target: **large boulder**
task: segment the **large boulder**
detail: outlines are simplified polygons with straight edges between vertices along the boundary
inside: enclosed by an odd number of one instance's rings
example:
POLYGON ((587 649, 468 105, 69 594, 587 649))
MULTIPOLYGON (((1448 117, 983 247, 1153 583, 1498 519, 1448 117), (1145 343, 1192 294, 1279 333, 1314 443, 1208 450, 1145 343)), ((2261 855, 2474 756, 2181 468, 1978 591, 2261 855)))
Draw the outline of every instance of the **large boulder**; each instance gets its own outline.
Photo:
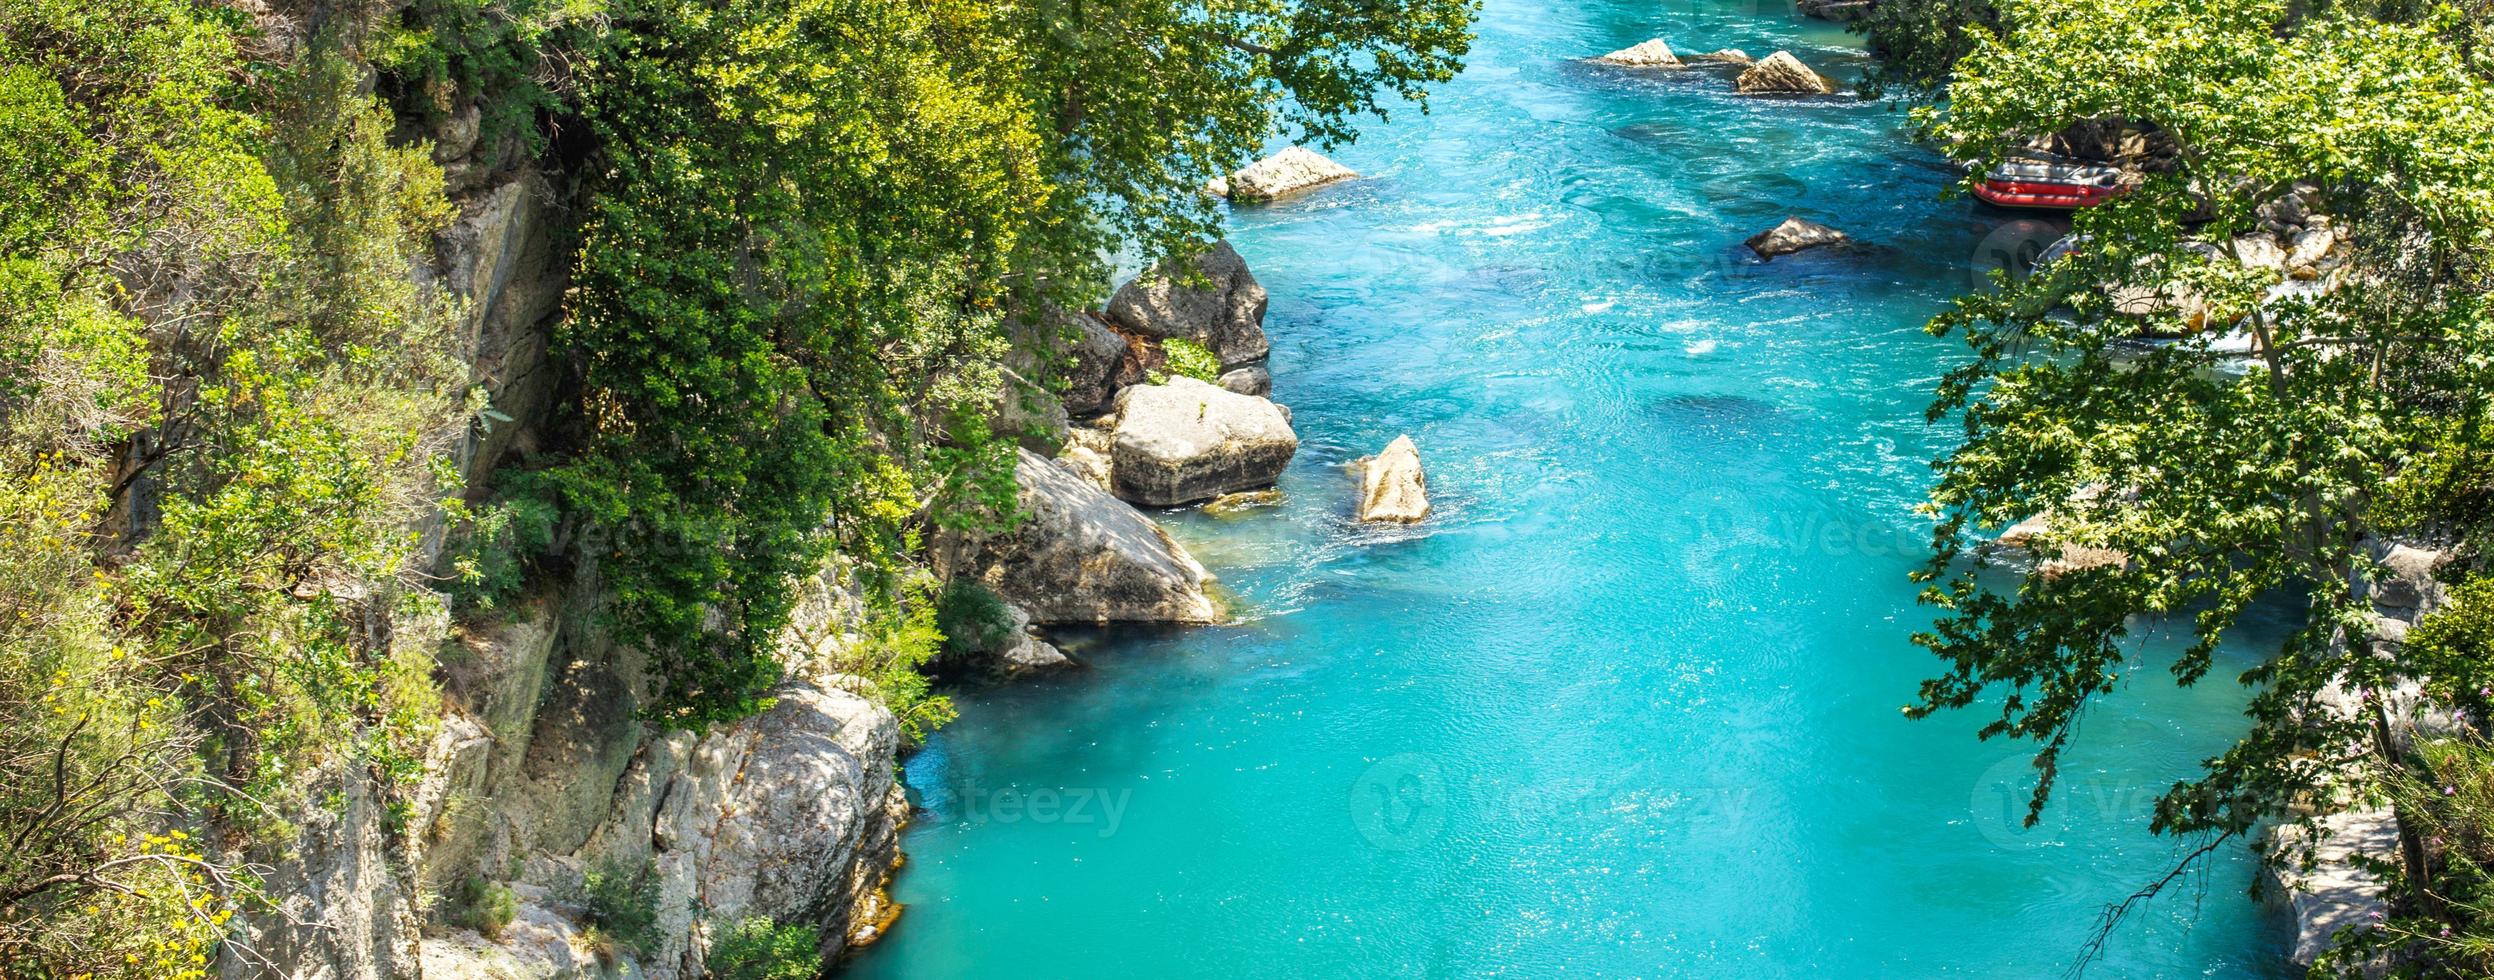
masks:
POLYGON ((1053 320, 1059 328, 1065 351, 1063 363, 1067 385, 1062 398, 1064 408, 1071 416, 1086 417, 1106 410, 1117 389, 1141 381, 1145 373, 1137 363, 1128 338, 1116 331, 1100 314, 1091 311, 1061 312, 1053 320))
POLYGON ((1795 217, 1789 217, 1777 225, 1746 240, 1746 245, 1765 260, 1814 248, 1845 244, 1852 241, 1851 237, 1833 228, 1795 217))
POLYGON ((1406 435, 1399 436, 1379 454, 1360 460, 1361 495, 1357 513, 1360 522, 1417 524, 1431 515, 1431 507, 1427 495, 1425 476, 1415 443, 1406 435))
POLYGON ((1224 240, 1173 266, 1166 264, 1144 273, 1117 290, 1108 304, 1107 316, 1128 331, 1153 339, 1184 338, 1203 345, 1219 358, 1225 370, 1257 362, 1267 356, 1270 348, 1262 326, 1268 303, 1267 293, 1252 275, 1242 257, 1224 240))
POLYGON ((1266 201, 1338 181, 1356 178, 1358 173, 1310 150, 1297 146, 1291 146, 1257 161, 1224 178, 1215 178, 1203 188, 1210 193, 1241 203, 1266 201))
POLYGON ((1270 400, 1236 393, 1191 378, 1177 377, 1165 384, 1130 387, 1118 395, 1118 420, 1111 454, 1113 488, 1119 497, 1146 505, 1172 506, 1212 499, 1228 492, 1272 486, 1295 453, 1299 442, 1284 413, 1270 400))
POLYGON ((1780 50, 1746 69, 1735 81, 1735 91, 1746 94, 1799 94, 1824 95, 1837 93, 1841 88, 1832 80, 1816 72, 1787 51, 1780 50))
POLYGON ((1666 41, 1660 38, 1651 40, 1592 59, 1598 63, 1624 67, 1641 68, 1676 68, 1683 67, 1682 63, 1673 53, 1666 41))
POLYGON ((1201 565, 1147 516, 1041 456, 1023 450, 1016 466, 1020 520, 1010 531, 992 534, 953 534, 938 543, 939 573, 976 578, 1041 624, 1120 622, 1217 623, 1223 615, 1206 589, 1212 580, 1201 565))

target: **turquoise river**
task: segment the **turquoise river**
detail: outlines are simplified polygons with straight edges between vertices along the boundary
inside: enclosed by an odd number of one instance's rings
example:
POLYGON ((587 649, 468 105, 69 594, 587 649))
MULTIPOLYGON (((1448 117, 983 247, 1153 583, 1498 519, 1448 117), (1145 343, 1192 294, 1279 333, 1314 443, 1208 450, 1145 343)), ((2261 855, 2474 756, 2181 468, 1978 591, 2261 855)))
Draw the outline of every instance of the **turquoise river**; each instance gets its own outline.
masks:
MULTIPOLYGON (((2017 825, 2029 772, 2017 747, 1974 740, 1975 713, 1908 722, 1898 711, 1937 663, 1907 640, 1927 619, 1908 580, 1926 536, 1914 512, 1951 430, 1922 421, 1930 390, 1961 348, 1921 324, 2004 254, 2051 239, 2058 229, 1942 194, 1954 170, 1903 134, 1904 114, 1876 102, 1742 99, 1718 68, 1640 75, 1578 61, 1659 35, 1680 51, 1788 49, 1843 80, 1866 67, 1858 40, 1772 0, 1489 0, 1466 74, 1333 155, 1366 178, 1232 216, 1232 239, 1269 291, 1274 386, 1303 439, 1279 505, 1223 519, 1189 511, 1159 516, 1235 593, 1241 621, 1218 629, 1065 636, 1087 669, 1031 683, 955 691, 962 715, 906 764, 918 815, 894 894, 910 907, 890 936, 849 965, 851 977, 1356 976, 2033 977, 2062 973, 2108 904, 2165 869, 2178 846, 2146 832, 2149 800, 2240 731, 2240 689, 2220 681, 2181 691, 2153 666, 2087 718, 2059 800, 2036 829, 2017 825), (1438 515, 1412 532, 1356 526, 1344 463, 1411 434, 1428 465, 1438 515), (1792 213, 1851 231, 1868 249, 1758 263, 1739 242, 1792 213)), ((2254 862, 2239 849, 2122 925, 2090 977, 2278 976, 2285 942, 2277 917, 2246 898, 2254 862)))

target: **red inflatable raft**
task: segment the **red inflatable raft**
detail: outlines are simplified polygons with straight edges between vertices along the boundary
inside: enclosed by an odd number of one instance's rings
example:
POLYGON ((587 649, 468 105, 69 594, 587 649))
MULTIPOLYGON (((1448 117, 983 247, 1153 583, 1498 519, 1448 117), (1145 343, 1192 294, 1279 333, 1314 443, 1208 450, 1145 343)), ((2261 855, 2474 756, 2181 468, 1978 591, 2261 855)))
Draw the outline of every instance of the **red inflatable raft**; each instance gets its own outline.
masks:
POLYGON ((2121 192, 2121 171, 2114 167, 2054 156, 2031 154, 2012 157, 1995 166, 1975 188, 1975 196, 1989 204, 2005 207, 2069 210, 2096 205, 2121 192))

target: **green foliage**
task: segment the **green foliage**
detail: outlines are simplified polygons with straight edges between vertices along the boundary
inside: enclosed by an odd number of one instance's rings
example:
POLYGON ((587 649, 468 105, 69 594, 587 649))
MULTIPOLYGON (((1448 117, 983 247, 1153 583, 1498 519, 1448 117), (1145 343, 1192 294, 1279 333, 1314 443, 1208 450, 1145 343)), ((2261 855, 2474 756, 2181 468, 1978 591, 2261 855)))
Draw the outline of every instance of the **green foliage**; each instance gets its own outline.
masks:
POLYGON ((779 925, 766 918, 749 918, 714 939, 705 964, 712 980, 811 980, 823 971, 820 929, 806 924, 779 925))
POLYGON ((2328 805, 2342 771, 2307 761, 2361 747, 2359 775, 2389 779, 2402 765, 2373 704, 2361 718, 2315 710, 2325 690, 2389 690, 2426 673, 2417 657, 2373 657, 2366 582, 2378 573, 2365 542, 2375 531, 2419 521, 2393 481, 2458 465, 2430 462, 2455 432, 2476 432, 2486 415, 2494 334, 2482 248, 2494 225, 2494 89, 2437 28, 2322 12, 2300 17, 2270 0, 2012 0, 2001 5, 2012 33, 1959 61, 1949 104, 1920 113, 1949 151, 1972 160, 2085 120, 2127 120, 2159 127, 2179 141, 2180 156, 2129 194, 2075 217, 2088 246, 2043 274, 1959 301, 1931 329, 1965 337, 1974 358, 1946 378, 1931 417, 1961 422, 1965 442, 1937 464, 1935 557, 1921 576, 1939 619, 1916 639, 1946 663, 1909 714, 1984 705, 1984 737, 2031 739, 2037 747, 2036 811, 2048 801, 2060 759, 2088 705, 2149 665, 2133 663, 2134 629, 2188 616, 2193 642, 2166 669, 2183 685, 2209 675, 2215 649, 2257 597, 2282 592, 2304 600, 2308 622, 2237 678, 2250 690, 2250 732, 2157 802, 2153 829, 2213 843, 2246 834, 2299 801, 2328 805), (2352 248, 2348 274, 2318 296, 2266 298, 2281 274, 2217 259, 2216 247, 2254 228, 2256 209, 2304 181, 2352 248), (2012 591, 1998 590, 1962 559, 1978 534, 2045 512, 2054 524, 2041 549, 2109 549, 2125 561, 2025 579, 2012 591), (2139 315, 2113 310, 2112 293, 2169 291, 2180 283, 2252 338, 2253 358, 2231 365, 2172 308, 2139 315), (2141 330, 2190 338, 2148 349, 2132 340, 2141 330))
POLYGON ((1169 375, 1186 377, 1217 384, 1221 373, 1220 359, 1203 345, 1184 338, 1170 338, 1161 342, 1167 359, 1165 367, 1169 375))
POLYGON ((2445 605, 2419 621, 2409 633, 2402 652, 2436 703, 2457 709, 2476 719, 2494 717, 2494 576, 2479 576, 2450 589, 2445 605))
POLYGON ((906 742, 922 743, 927 735, 956 717, 950 699, 935 693, 924 669, 944 650, 947 636, 938 626, 938 602, 933 601, 934 586, 930 578, 918 574, 903 582, 894 601, 871 606, 861 638, 843 652, 834 670, 866 680, 869 694, 896 715, 906 742))
POLYGON ((586 26, 602 15, 606 0, 409 0, 373 37, 369 56, 391 104, 414 111, 427 123, 439 124, 474 103, 478 142, 488 145, 516 136, 532 151, 544 142, 535 116, 562 111, 557 91, 564 84, 559 65, 549 64, 546 55, 589 42, 586 26))
POLYGON ((453 529, 446 547, 454 577, 447 590, 455 607, 468 612, 489 612, 519 595, 537 558, 553 548, 561 512, 557 503, 543 495, 534 481, 521 474, 507 491, 479 507, 457 509, 464 515, 453 529))
POLYGON ((444 896, 446 918, 455 925, 470 929, 490 939, 498 939, 516 915, 517 898, 509 887, 499 882, 490 881, 479 875, 469 875, 444 896))
POLYGON ((2338 946, 2313 967, 2319 976, 2361 976, 2365 960, 2388 953, 2402 963, 2395 976, 2457 980, 2494 974, 2494 890, 2494 747, 2474 737, 2428 740, 2417 745, 2415 765, 2397 775, 2388 785, 2388 796, 2403 821, 2425 841, 2430 869, 2419 884, 2420 901, 2402 904, 2388 920, 2342 929, 2338 946))
POLYGON ((639 866, 610 865, 590 870, 584 876, 582 887, 582 905, 587 923, 600 935, 629 951, 646 952, 654 946, 659 897, 658 884, 654 863, 646 861, 639 866))
POLYGON ((1863 82, 1863 93, 1870 97, 1892 94, 1931 99, 1942 95, 1958 62, 1985 41, 1996 41, 2005 31, 2000 5, 1993 0, 1879 0, 1864 17, 1848 26, 1850 30, 1864 35, 1868 46, 1879 58, 1863 82))
POLYGON ((583 79, 584 107, 606 146, 586 222, 567 346, 584 360, 597 427, 590 455, 554 473, 570 505, 616 534, 617 548, 605 565, 626 636, 651 650, 662 684, 655 718, 695 728, 749 714, 779 674, 774 645, 791 612, 790 582, 838 548, 888 591, 892 569, 917 547, 920 508, 976 469, 1010 465, 1010 444, 990 441, 986 457, 935 471, 936 445, 986 423, 979 413, 1001 345, 992 308, 1016 231, 1047 193, 1034 179, 1033 137, 1020 102, 989 83, 994 65, 953 62, 928 8, 857 0, 702 4, 661 0, 618 10, 615 36, 583 79))
POLYGON ((567 344, 585 366, 593 433, 588 453, 553 473, 568 506, 610 532, 616 547, 603 561, 624 636, 651 651, 660 684, 654 718, 694 729, 749 714, 780 673, 775 643, 791 612, 789 581, 835 551, 858 561, 871 590, 890 600, 926 525, 988 520, 1010 507, 1012 448, 984 420, 1002 352, 1001 309, 1095 290, 1105 255, 1130 238, 1163 253, 1193 246, 1218 220, 1194 185, 1251 157, 1282 124, 1320 143, 1349 138, 1349 121, 1451 76, 1470 38, 1467 0, 1010 6, 979 0, 894 5, 866 0, 635 0, 617 5, 577 75, 579 110, 598 139, 567 344))
POLYGON ((0 458, 0 559, 16 570, 0 588, 0 602, 18 614, 0 644, 0 836, 15 842, 0 859, 0 971, 15 975, 200 976, 230 914, 257 891, 248 875, 187 841, 189 828, 216 832, 222 853, 284 832, 315 774, 367 779, 396 814, 438 707, 430 680, 430 598, 413 584, 414 529, 441 487, 434 433, 447 431, 464 371, 449 358, 448 308, 407 274, 451 214, 424 148, 391 145, 391 115, 361 90, 362 71, 341 54, 352 18, 333 19, 283 64, 244 58, 245 19, 227 7, 168 0, 102 4, 33 0, 0 7, 0 458))
POLYGON ((964 658, 998 650, 1015 637, 1009 608, 1002 598, 983 584, 973 579, 961 578, 946 582, 937 600, 935 614, 937 630, 942 634, 942 650, 948 658, 964 658))

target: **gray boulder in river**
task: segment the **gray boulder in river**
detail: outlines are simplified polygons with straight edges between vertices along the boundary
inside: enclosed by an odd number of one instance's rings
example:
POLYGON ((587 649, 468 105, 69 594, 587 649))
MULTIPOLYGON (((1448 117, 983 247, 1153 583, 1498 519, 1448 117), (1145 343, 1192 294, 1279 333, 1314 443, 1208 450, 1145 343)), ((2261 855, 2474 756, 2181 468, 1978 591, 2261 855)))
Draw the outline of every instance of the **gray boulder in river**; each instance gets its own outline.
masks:
POLYGON ((1653 39, 1625 49, 1620 50, 1592 59, 1599 63, 1625 67, 1648 68, 1678 68, 1683 66, 1664 39, 1653 39))
POLYGON ((1129 622, 1212 623, 1223 618, 1218 604, 1206 590, 1213 579, 1189 553, 1144 514, 1048 460, 1025 450, 1019 453, 1016 472, 1021 520, 1009 531, 984 536, 951 531, 934 549, 945 576, 972 576, 1027 613, 1032 622, 1043 624, 1129 622))
POLYGON ((1841 89, 1833 80, 1814 71, 1789 52, 1777 51, 1744 71, 1735 81, 1735 91, 1745 94, 1804 94, 1823 95, 1836 93, 1841 89))
POLYGON ((1358 173, 1322 155, 1298 146, 1290 146, 1225 177, 1215 177, 1204 186, 1205 192, 1241 203, 1268 201, 1290 194, 1339 181, 1357 178, 1358 173))
POLYGON ((1108 303, 1107 316, 1128 331, 1153 339, 1184 338, 1203 345, 1219 358, 1224 371, 1263 360, 1270 349, 1262 325, 1268 303, 1268 295, 1249 270, 1243 258, 1226 242, 1214 242, 1186 263, 1189 269, 1155 268, 1120 287, 1108 303))
POLYGON ((1362 489, 1356 516, 1360 521, 1374 523, 1419 523, 1431 514, 1431 506, 1427 496, 1426 479, 1416 447, 1408 435, 1396 437, 1379 455, 1362 459, 1357 463, 1362 489))
POLYGON ((1119 393, 1117 422, 1110 455, 1112 486, 1119 497, 1145 505, 1172 506, 1208 500, 1227 493, 1272 486, 1297 450, 1298 440, 1282 410, 1268 399, 1243 395, 1192 378, 1174 377, 1167 384, 1130 387, 1119 393))
POLYGON ((1763 259, 1771 260, 1776 257, 1814 248, 1851 243, 1852 239, 1844 233, 1833 228, 1795 217, 1789 217, 1776 226, 1746 240, 1746 245, 1763 259))

